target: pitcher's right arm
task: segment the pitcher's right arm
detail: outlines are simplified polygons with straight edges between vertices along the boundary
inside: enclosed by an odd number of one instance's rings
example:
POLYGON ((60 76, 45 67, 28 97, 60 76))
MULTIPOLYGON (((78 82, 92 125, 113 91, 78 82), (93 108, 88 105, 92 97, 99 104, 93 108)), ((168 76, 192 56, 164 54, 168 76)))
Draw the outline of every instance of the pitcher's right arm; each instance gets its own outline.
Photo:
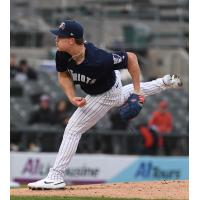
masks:
POLYGON ((70 74, 67 72, 58 72, 58 80, 61 87, 66 95, 69 99, 72 104, 78 107, 82 107, 86 104, 86 100, 84 98, 80 97, 76 97, 74 85, 73 81, 70 74))

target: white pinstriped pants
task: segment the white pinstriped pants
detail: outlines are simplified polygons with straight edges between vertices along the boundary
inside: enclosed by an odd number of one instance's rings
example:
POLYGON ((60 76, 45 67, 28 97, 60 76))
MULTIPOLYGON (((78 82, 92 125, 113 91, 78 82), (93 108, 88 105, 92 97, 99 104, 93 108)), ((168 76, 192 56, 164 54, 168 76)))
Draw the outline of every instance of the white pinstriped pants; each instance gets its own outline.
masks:
MULTIPOLYGON (((62 180, 64 177, 64 173, 71 159, 77 150, 78 144, 82 134, 84 133, 97 123, 111 108, 121 106, 128 98, 133 91, 133 84, 125 85, 127 86, 122 86, 120 75, 120 71, 116 71, 116 82, 114 86, 108 91, 102 94, 94 96, 87 95, 86 100, 87 104, 83 107, 77 109, 69 120, 68 124, 65 129, 62 142, 53 167, 49 170, 48 178, 55 180, 62 180)), ((166 88, 161 78, 148 82, 141 83, 141 90, 142 94, 146 97, 155 94, 159 93, 166 88)))

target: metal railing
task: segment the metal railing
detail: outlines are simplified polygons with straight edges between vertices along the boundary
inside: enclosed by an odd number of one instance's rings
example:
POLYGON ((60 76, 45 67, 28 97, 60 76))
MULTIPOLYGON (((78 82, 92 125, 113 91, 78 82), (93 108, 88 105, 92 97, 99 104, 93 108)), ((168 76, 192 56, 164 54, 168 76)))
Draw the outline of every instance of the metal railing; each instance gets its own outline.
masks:
MULTIPOLYGON (((168 135, 163 136, 163 144, 162 148, 158 148, 154 151, 146 149, 144 146, 144 141, 142 136, 137 132, 134 134, 129 131, 125 131, 121 130, 117 131, 111 130, 106 130, 100 129, 101 130, 92 129, 83 134, 78 147, 77 153, 103 153, 108 154, 143 155, 147 154, 156 155, 189 155, 189 135, 182 135, 175 133, 168 135)), ((11 143, 15 143, 19 145, 19 151, 29 151, 28 147, 30 142, 32 142, 39 146, 43 152, 54 152, 58 151, 61 142, 63 137, 64 127, 58 126, 57 127, 53 126, 39 125, 35 125, 37 126, 25 127, 16 129, 11 128, 11 143)))

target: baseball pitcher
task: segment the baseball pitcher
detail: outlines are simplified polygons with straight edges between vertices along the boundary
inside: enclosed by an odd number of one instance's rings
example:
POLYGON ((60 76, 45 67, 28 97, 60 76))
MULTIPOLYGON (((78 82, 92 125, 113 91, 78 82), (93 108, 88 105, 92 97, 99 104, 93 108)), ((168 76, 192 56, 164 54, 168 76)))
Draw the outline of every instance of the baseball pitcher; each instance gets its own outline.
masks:
POLYGON ((58 80, 61 87, 71 103, 77 107, 77 109, 70 119, 65 129, 62 142, 54 164, 50 169, 47 177, 36 182, 27 184, 30 189, 59 189, 65 187, 64 177, 64 173, 77 149, 81 135, 93 126, 113 107, 120 107, 119 111, 122 119, 127 120, 131 119, 137 116, 142 108, 144 102, 144 98, 151 95, 159 93, 165 89, 182 87, 182 83, 179 77, 175 75, 165 75, 164 77, 148 82, 140 83, 140 69, 136 55, 134 53, 121 51, 113 53, 110 53, 97 47, 92 43, 84 41, 83 35, 84 31, 82 26, 78 22, 71 20, 64 20, 57 29, 51 31, 56 37, 55 41, 57 49, 56 56, 56 67, 58 74, 58 80), (122 69, 127 69, 132 77, 133 83, 125 86, 122 86, 119 70, 122 69), (79 84, 81 88, 87 95, 86 97, 77 97, 74 85, 79 84))

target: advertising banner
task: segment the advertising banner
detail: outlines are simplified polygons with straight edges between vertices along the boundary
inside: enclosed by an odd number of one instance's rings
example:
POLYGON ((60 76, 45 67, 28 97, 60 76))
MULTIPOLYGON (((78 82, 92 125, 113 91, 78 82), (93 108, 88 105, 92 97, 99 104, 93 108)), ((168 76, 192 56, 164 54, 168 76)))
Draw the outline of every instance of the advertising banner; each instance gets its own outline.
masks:
POLYGON ((136 159, 126 168, 121 171, 107 182, 114 182, 135 181, 145 181, 164 180, 184 180, 189 179, 189 162, 188 157, 153 157, 147 156, 149 157, 143 157, 141 156, 136 159))
MULTIPOLYGON (((74 156, 65 173, 65 178, 66 182, 75 184, 94 183, 115 182, 134 181, 143 181, 162 180, 187 179, 189 178, 188 171, 188 157, 158 157, 126 156, 114 155, 92 154, 78 154, 74 156)), ((47 175, 50 167, 52 167, 56 157, 56 153, 37 153, 11 152, 11 179, 21 183, 25 183, 43 178, 47 175)))
MULTIPOLYGON (((136 157, 132 157, 128 156, 121 156, 88 154, 78 154, 74 156, 65 173, 65 178, 67 182, 78 183, 100 183, 105 182, 115 176, 118 175, 119 171, 122 171, 130 165, 136 157)), ((37 180, 45 177, 48 173, 49 168, 52 167, 56 157, 56 153, 11 153, 11 179, 20 182, 27 182, 37 180)))

